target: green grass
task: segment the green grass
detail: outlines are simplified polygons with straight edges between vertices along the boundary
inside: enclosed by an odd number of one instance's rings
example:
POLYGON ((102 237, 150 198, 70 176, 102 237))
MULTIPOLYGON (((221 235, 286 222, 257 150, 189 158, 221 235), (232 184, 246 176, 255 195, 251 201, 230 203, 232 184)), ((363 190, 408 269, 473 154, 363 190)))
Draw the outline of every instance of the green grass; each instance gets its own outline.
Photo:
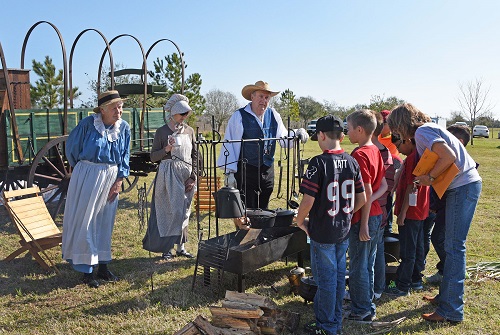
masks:
MULTIPOLYGON (((221 296, 216 294, 216 288, 204 288, 197 282, 194 292, 191 291, 195 260, 176 259, 170 262, 160 260, 157 254, 151 255, 140 247, 144 232, 140 230, 137 214, 137 191, 122 195, 113 238, 113 251, 115 259, 109 266, 122 280, 114 284, 104 284, 97 289, 91 289, 80 283, 81 278, 68 264, 61 260, 60 249, 51 250, 49 254, 60 269, 61 275, 45 273, 30 256, 20 257, 9 263, 0 262, 0 334, 172 334, 200 314, 209 317, 208 305, 220 304, 221 296), (154 292, 150 287, 153 276, 154 292)), ((487 278, 482 274, 471 273, 471 278, 466 281, 465 322, 457 326, 445 324, 435 325, 422 321, 420 314, 434 309, 422 301, 423 294, 437 294, 437 286, 426 286, 424 291, 407 297, 392 300, 385 297, 377 304, 378 319, 382 321, 393 320, 405 315, 408 319, 393 330, 391 334, 496 334, 500 332, 500 282, 487 278)), ((499 214, 498 197, 498 168, 500 164, 500 139, 475 139, 474 146, 468 147, 469 152, 480 165, 479 171, 483 179, 483 191, 467 242, 467 264, 472 265, 482 261, 498 261, 500 252, 497 247, 499 214)), ((298 334, 302 333, 302 325, 313 318, 312 303, 305 305, 301 297, 290 295, 287 275, 296 262, 279 261, 247 275, 247 291, 269 296, 283 309, 301 313, 301 324, 298 334)), ((18 246, 18 239, 13 226, 9 223, 5 210, 1 207, 0 230, 0 258, 4 258, 18 246)), ((355 324, 345 321, 343 334, 364 334, 375 331, 368 326, 355 324)), ((190 225, 189 251, 197 252, 196 217, 190 225)), ((311 157, 320 152, 316 142, 309 141, 304 148, 304 157, 311 157)), ((236 277, 228 273, 224 278, 224 289, 236 290, 236 277)), ((431 249, 425 274, 433 274, 436 261, 436 254, 431 249)), ((220 231, 224 233, 233 230, 230 220, 221 220, 220 231)), ((270 207, 285 207, 284 199, 274 198, 270 207)), ((208 218, 204 216, 201 223, 205 236, 208 236, 208 218)), ((344 147, 349 153, 354 147, 346 138, 344 147)), ((138 181, 148 185, 153 180, 151 176, 138 181)), ((214 235, 214 219, 211 217, 211 235, 214 235)))

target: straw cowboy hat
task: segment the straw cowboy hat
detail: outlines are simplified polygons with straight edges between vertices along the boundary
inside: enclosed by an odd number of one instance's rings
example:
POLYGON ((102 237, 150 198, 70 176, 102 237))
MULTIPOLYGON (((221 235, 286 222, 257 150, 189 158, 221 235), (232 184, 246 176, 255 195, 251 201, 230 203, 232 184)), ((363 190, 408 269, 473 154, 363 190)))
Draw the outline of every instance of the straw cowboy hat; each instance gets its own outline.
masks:
POLYGON ((100 113, 100 108, 105 106, 116 102, 121 101, 127 100, 127 98, 121 98, 117 90, 111 90, 110 91, 106 91, 99 94, 98 99, 98 107, 97 107, 92 110, 96 113, 100 113))
POLYGON ((242 96, 247 100, 251 100, 251 94, 254 92, 259 90, 269 92, 271 97, 276 95, 280 93, 279 91, 276 92, 271 90, 268 83, 263 81, 257 81, 254 85, 252 84, 246 85, 242 90, 242 96))

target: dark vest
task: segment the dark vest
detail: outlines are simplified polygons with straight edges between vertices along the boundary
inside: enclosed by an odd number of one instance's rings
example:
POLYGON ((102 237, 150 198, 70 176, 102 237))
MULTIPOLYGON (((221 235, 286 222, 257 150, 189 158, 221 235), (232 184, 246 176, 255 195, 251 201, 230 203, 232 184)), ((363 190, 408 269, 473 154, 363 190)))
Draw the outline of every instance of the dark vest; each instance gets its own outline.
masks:
MULTIPOLYGON (((243 133, 242 139, 257 139, 274 138, 276 137, 278 125, 271 109, 268 107, 264 113, 263 124, 263 130, 255 117, 242 108, 239 111, 242 117, 243 133)), ((248 142, 243 142, 240 153, 240 159, 246 159, 249 165, 258 166, 264 164, 269 167, 273 165, 276 144, 276 140, 270 140, 272 141, 248 142)))

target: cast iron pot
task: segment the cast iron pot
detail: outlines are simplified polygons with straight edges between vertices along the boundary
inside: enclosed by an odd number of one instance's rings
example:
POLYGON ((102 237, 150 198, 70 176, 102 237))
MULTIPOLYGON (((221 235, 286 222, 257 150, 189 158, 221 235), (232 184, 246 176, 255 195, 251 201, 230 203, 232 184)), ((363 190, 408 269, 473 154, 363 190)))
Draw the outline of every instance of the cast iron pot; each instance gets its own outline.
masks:
POLYGON ((299 294, 305 301, 305 303, 309 302, 313 302, 317 290, 317 286, 312 276, 305 276, 300 279, 299 294))
POLYGON ((217 218, 237 218, 243 216, 243 205, 241 199, 239 190, 231 187, 222 187, 217 191, 213 194, 215 199, 216 209, 215 213, 217 218))
POLYGON ((258 209, 247 209, 246 214, 249 219, 251 224, 251 228, 260 229, 266 228, 270 228, 274 226, 276 218, 276 214, 274 211, 258 209))
POLYGON ((400 256, 400 251, 399 234, 393 233, 392 233, 388 236, 384 237, 384 247, 385 261, 386 263, 399 262, 400 256))
POLYGON ((294 216, 295 216, 295 212, 291 210, 282 209, 278 208, 275 212, 276 212, 276 219, 274 225, 276 227, 287 227, 292 225, 294 216))

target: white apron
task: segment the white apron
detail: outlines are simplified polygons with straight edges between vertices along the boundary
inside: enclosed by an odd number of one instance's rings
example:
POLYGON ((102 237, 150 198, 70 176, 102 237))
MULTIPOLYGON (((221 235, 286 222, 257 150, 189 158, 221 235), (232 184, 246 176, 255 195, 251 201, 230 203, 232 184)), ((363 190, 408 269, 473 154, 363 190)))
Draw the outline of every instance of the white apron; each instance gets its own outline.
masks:
POLYGON ((155 185, 155 206, 158 230, 161 237, 176 236, 180 236, 183 229, 188 225, 191 208, 191 204, 195 191, 195 187, 189 192, 185 193, 185 181, 190 177, 192 170, 192 161, 191 156, 192 148, 192 144, 190 136, 186 134, 177 134, 180 138, 180 146, 172 148, 172 159, 168 159, 161 161, 158 170, 155 185))
POLYGON ((74 168, 67 193, 63 222, 62 251, 63 259, 70 261, 74 264, 94 265, 101 261, 111 261, 111 239, 118 202, 118 195, 112 203, 107 201, 110 189, 116 179, 118 170, 117 165, 100 164, 84 161, 79 161, 74 168))

